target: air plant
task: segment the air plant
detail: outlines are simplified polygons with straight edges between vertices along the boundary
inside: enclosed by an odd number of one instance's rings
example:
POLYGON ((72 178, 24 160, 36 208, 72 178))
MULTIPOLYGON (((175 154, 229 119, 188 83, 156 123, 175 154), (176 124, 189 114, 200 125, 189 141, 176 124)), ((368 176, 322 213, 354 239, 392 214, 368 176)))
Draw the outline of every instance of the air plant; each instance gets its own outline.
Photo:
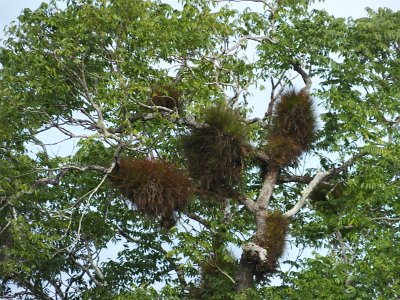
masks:
POLYGON ((188 135, 182 138, 184 151, 187 161, 188 170, 192 178, 198 182, 202 192, 215 198, 222 199, 231 195, 234 189, 240 182, 244 165, 246 151, 245 147, 248 139, 248 130, 240 114, 223 103, 220 103, 213 107, 204 110, 203 115, 205 126, 202 128, 195 129, 188 135))
POLYGON ((267 152, 271 159, 271 164, 277 167, 283 167, 299 158, 303 153, 309 150, 315 137, 316 125, 316 118, 312 100, 308 93, 291 90, 282 94, 280 101, 277 102, 272 121, 272 126, 268 140, 267 148, 267 152))
POLYGON ((191 199, 193 194, 192 183, 184 171, 177 169, 174 165, 159 159, 138 159, 125 157, 120 159, 119 163, 110 174, 110 178, 115 187, 130 201, 135 205, 138 211, 153 219, 159 218, 164 227, 172 227, 175 223, 174 212, 178 212, 183 210, 191 199))

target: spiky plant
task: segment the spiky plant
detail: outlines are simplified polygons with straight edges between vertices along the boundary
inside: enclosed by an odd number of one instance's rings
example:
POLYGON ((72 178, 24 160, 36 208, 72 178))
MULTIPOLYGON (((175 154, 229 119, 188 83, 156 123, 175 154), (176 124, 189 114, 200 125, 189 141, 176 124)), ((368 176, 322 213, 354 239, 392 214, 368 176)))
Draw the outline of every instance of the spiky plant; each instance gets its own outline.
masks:
POLYGON ((284 251, 286 238, 289 224, 289 220, 278 211, 274 211, 276 212, 271 212, 266 215, 266 223, 265 230, 262 236, 256 238, 256 244, 267 250, 267 259, 264 264, 260 264, 256 266, 256 275, 258 279, 263 278, 265 274, 272 273, 276 271, 278 259, 281 257, 284 251))
POLYGON ((294 91, 293 89, 282 94, 280 101, 276 105, 274 113, 271 131, 268 140, 267 151, 271 158, 272 163, 280 167, 294 161, 305 152, 309 150, 315 137, 316 125, 316 118, 312 100, 308 93, 294 91))
POLYGON ((180 102, 181 93, 174 87, 170 85, 166 85, 168 86, 153 88, 152 90, 151 103, 156 106, 160 106, 165 107, 172 110, 177 109, 179 108, 180 102))
POLYGON ((284 166, 291 162, 302 154, 302 149, 295 140, 289 137, 282 136, 274 134, 269 137, 268 142, 268 154, 271 159, 273 165, 280 166, 284 166))
POLYGON ((187 164, 190 175, 199 183, 201 191, 207 194, 221 199, 231 194, 234 188, 240 181, 244 165, 245 155, 245 147, 248 137, 248 130, 239 113, 222 103, 211 108, 205 109, 202 113, 206 126, 203 128, 195 129, 188 135, 182 138, 184 152, 187 159, 187 164))
POLYGON ((110 178, 113 183, 125 197, 132 201, 139 211, 151 218, 159 218, 164 227, 172 227, 175 223, 174 212, 182 210, 192 198, 193 193, 191 182, 184 171, 178 169, 173 165, 167 162, 157 159, 151 160, 145 159, 121 158, 118 165, 110 174, 110 178))

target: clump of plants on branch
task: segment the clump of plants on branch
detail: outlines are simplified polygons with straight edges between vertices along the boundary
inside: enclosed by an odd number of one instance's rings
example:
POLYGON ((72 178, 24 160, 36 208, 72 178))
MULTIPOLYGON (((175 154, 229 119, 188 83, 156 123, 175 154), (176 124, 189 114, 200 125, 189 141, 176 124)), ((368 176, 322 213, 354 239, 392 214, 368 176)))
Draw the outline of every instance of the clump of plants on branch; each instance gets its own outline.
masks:
POLYGON ((304 153, 309 150, 315 137, 316 125, 316 118, 313 105, 313 101, 308 93, 300 91, 291 90, 282 94, 281 98, 276 105, 272 121, 272 127, 268 139, 267 152, 271 160, 271 164, 277 167, 282 167, 294 161, 304 153))
POLYGON ((228 107, 225 103, 220 103, 210 108, 204 110, 202 113, 204 120, 205 126, 201 128, 196 128, 188 135, 183 137, 183 147, 187 162, 187 166, 190 174, 199 184, 201 192, 222 199, 231 195, 234 189, 240 182, 244 166, 246 150, 246 146, 248 139, 248 129, 238 111, 228 107))
POLYGON ((175 225, 176 221, 174 216, 174 212, 182 211, 192 198, 193 194, 192 184, 185 172, 177 168, 173 165, 160 159, 138 159, 125 157, 120 159, 120 161, 110 174, 110 178, 114 186, 128 199, 136 206, 137 210, 152 219, 160 218, 162 227, 170 228, 175 225))
POLYGON ((178 89, 171 85, 165 85, 167 86, 154 87, 151 92, 151 103, 152 105, 164 107, 173 110, 179 109, 180 103, 181 92, 178 89))
POLYGON ((256 270, 255 274, 257 279, 261 279, 267 274, 271 274, 275 272, 277 268, 277 264, 278 260, 282 255, 284 251, 285 247, 285 243, 289 224, 289 220, 278 211, 274 211, 267 214, 265 218, 265 224, 266 222, 265 230, 259 235, 255 239, 255 243, 267 251, 267 258, 265 262, 261 262, 257 263, 255 268, 256 270))

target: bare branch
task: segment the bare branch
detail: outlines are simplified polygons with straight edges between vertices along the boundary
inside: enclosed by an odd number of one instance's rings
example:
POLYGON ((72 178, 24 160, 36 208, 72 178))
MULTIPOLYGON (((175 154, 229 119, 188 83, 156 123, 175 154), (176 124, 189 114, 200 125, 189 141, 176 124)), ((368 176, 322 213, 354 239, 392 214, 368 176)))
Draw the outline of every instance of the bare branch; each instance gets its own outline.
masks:
POLYGON ((94 195, 99 189, 103 184, 108 176, 109 168, 108 170, 104 176, 102 178, 99 184, 93 189, 89 192, 83 195, 80 199, 82 199, 88 195, 88 196, 84 210, 80 218, 77 231, 77 241, 79 241, 80 237, 80 233, 83 219, 87 213, 86 211, 88 211, 91 204, 90 203, 91 200, 94 195))
POLYGON ((256 202, 257 202, 258 208, 262 211, 266 211, 268 207, 269 201, 272 195, 278 176, 278 169, 270 169, 265 178, 261 189, 256 202))
POLYGON ((255 201, 243 195, 237 195, 236 198, 237 199, 254 215, 255 215, 257 210, 256 203, 255 201))
POLYGON ((74 263, 85 272, 85 273, 95 284, 100 286, 103 285, 100 281, 99 282, 94 275, 90 272, 90 269, 82 264, 76 259, 75 254, 71 253, 73 252, 68 252, 69 256, 74 263))
POLYGON ((258 36, 246 35, 248 36, 243 36, 233 45, 229 48, 223 51, 220 56, 222 56, 234 51, 238 49, 244 43, 250 40, 255 41, 259 43, 261 43, 264 41, 268 41, 273 44, 275 44, 278 42, 275 39, 268 36, 258 36))
POLYGON ((214 268, 216 268, 221 274, 225 276, 234 284, 236 283, 234 279, 228 274, 224 271, 216 264, 211 263, 210 261, 206 261, 206 263, 214 268))
POLYGON ((211 229, 211 225, 203 218, 191 212, 187 211, 186 213, 185 211, 185 215, 189 217, 189 218, 194 220, 205 227, 205 228, 210 229, 211 229))
POLYGON ((87 258, 88 262, 92 267, 98 279, 103 282, 105 278, 103 274, 98 266, 95 262, 93 258, 92 251, 90 247, 88 242, 86 241, 85 241, 87 252, 87 258))
POLYGON ((272 120, 272 117, 275 103, 285 89, 287 85, 287 83, 283 81, 285 77, 286 71, 284 73, 283 71, 281 75, 278 79, 276 83, 275 82, 273 77, 272 76, 270 77, 271 85, 270 102, 269 102, 267 111, 264 118, 269 118, 269 124, 272 120), (279 87, 280 87, 277 93, 274 92, 279 88, 277 87, 279 87))
POLYGON ((269 125, 260 118, 256 117, 255 118, 249 119, 244 122, 249 125, 256 123, 259 123, 262 128, 267 128, 268 126, 269 125))
MULTIPOLYGON (((206 127, 206 125, 195 120, 196 119, 192 116, 180 117, 176 115, 169 112, 157 112, 153 113, 137 114, 131 116, 128 118, 129 122, 133 123, 139 120, 146 121, 155 119, 160 117, 160 115, 172 123, 179 125, 185 125, 192 128, 202 128, 206 127)), ((109 132, 114 133, 120 133, 126 128, 125 126, 114 129, 109 129, 109 132)))
MULTIPOLYGON (((285 175, 281 174, 278 178, 277 183, 290 183, 294 182, 301 183, 305 183, 307 184, 311 182, 313 178, 314 177, 309 176, 305 176, 289 175, 285 175)), ((326 179, 325 180, 326 182, 326 179)))
POLYGON ((309 94, 312 84, 311 76, 305 72, 300 63, 298 62, 293 62, 292 65, 295 71, 300 74, 305 84, 305 86, 302 90, 303 93, 309 94))
POLYGON ((61 282, 58 281, 60 280, 48 280, 49 282, 53 287, 57 296, 58 297, 62 300, 63 300, 67 299, 65 294, 63 292, 61 288, 61 282))
POLYGON ((231 208, 229 199, 225 199, 224 202, 223 220, 224 224, 228 225, 231 222, 232 216, 231 208))

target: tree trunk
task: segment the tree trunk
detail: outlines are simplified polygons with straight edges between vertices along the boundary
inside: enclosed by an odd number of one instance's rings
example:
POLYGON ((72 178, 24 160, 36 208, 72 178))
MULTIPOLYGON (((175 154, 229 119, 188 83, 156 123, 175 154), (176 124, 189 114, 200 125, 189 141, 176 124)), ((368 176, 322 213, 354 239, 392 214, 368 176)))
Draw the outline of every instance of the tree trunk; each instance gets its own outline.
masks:
POLYGON ((236 279, 236 289, 239 293, 249 288, 252 288, 254 285, 253 276, 254 278, 254 271, 255 265, 252 263, 248 261, 248 257, 247 259, 243 253, 242 255, 238 269, 236 279))
POLYGON ((256 265, 263 264, 267 261, 267 250, 259 246, 259 242, 263 240, 264 233, 266 229, 266 210, 258 210, 256 217, 257 230, 252 242, 250 242, 242 246, 242 250, 243 250, 236 278, 236 290, 240 292, 245 290, 254 286, 254 277, 256 274, 256 265))

